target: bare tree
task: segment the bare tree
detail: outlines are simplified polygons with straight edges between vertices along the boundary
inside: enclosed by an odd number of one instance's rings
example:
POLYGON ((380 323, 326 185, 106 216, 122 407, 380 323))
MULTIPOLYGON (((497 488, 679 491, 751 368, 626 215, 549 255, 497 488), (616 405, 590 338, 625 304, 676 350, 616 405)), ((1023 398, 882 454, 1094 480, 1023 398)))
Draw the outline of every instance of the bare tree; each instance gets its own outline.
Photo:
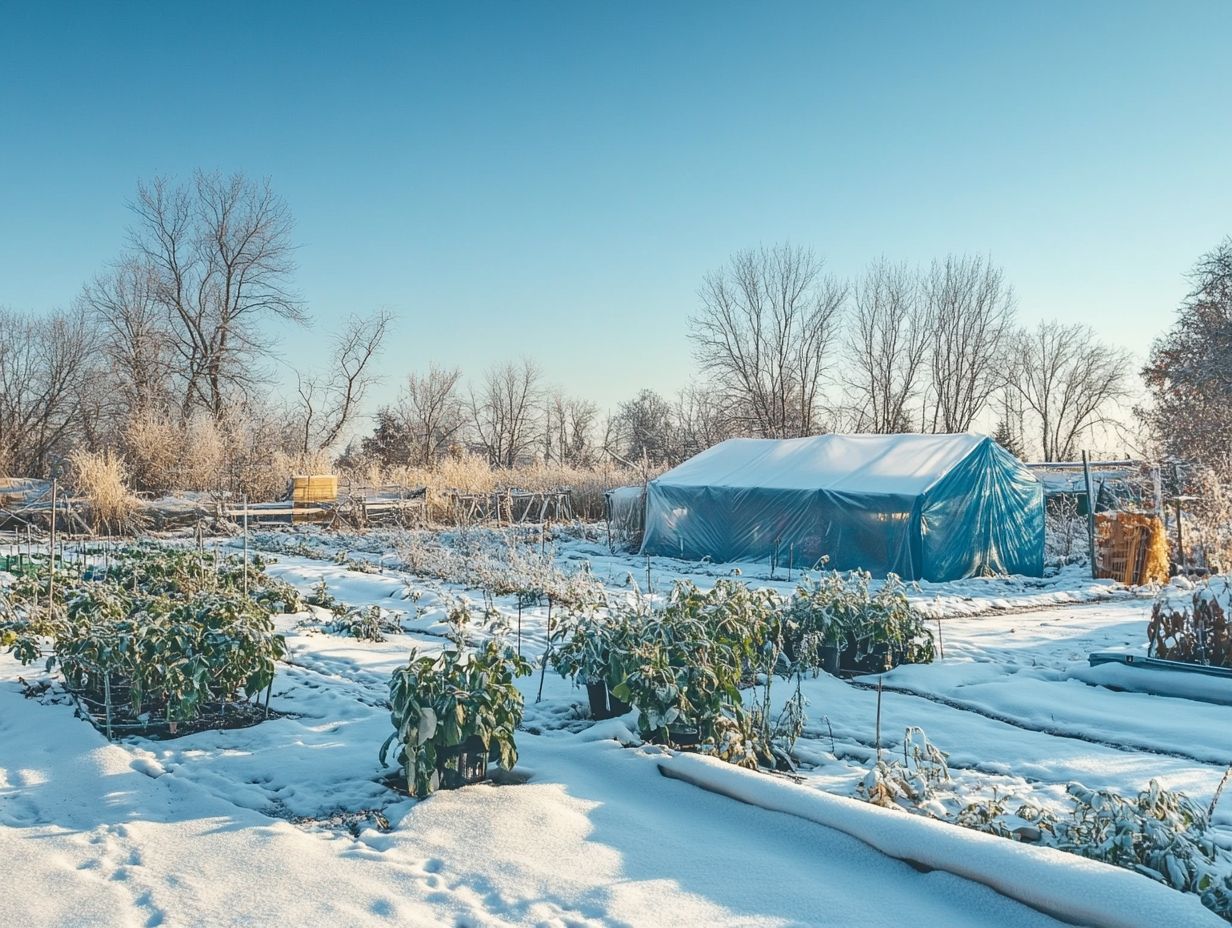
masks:
POLYGON ((497 466, 513 467, 530 451, 538 434, 538 423, 542 391, 540 370, 533 360, 523 358, 520 362, 502 364, 488 370, 478 393, 472 388, 470 395, 470 411, 476 434, 491 462, 497 466))
POLYGON ((595 403, 580 398, 567 396, 562 390, 553 390, 546 399, 544 413, 544 460, 567 466, 587 467, 595 462, 594 433, 598 419, 598 408, 595 403))
POLYGON ((458 368, 446 369, 432 364, 426 374, 411 373, 405 382, 399 405, 399 413, 405 427, 411 452, 418 464, 431 465, 460 437, 465 425, 465 410, 459 391, 461 372, 458 368))
POLYGON ((267 353, 259 326, 269 319, 305 320, 303 307, 287 286, 294 267, 290 211, 267 182, 255 182, 238 173, 230 176, 197 172, 190 185, 174 186, 163 177, 139 186, 136 201, 131 205, 138 221, 130 231, 131 258, 145 265, 153 281, 154 295, 167 314, 181 393, 180 405, 184 418, 195 408, 203 408, 219 419, 230 397, 258 383, 257 360, 267 353))
POLYGON ((846 347, 847 365, 845 374, 851 405, 851 414, 856 430, 878 433, 897 433, 911 430, 910 406, 922 390, 929 337, 927 307, 917 273, 904 265, 894 265, 883 260, 872 264, 855 288, 854 305, 846 347))
POLYGON ((965 432, 987 406, 992 395, 1004 382, 1007 349, 1012 336, 1015 304, 1012 288, 1005 282, 1003 271, 984 258, 948 256, 943 262, 934 262, 928 274, 925 289, 928 306, 927 319, 932 411, 928 426, 932 432, 965 432))
POLYGON ((1019 332, 1014 344, 1014 365, 1010 379, 1011 388, 1017 392, 1039 429, 1040 447, 1045 461, 1070 460, 1077 454, 1079 440, 1097 426, 1108 423, 1112 405, 1128 395, 1127 373, 1131 363, 1128 353, 1101 342, 1089 327, 1079 324, 1068 325, 1051 321, 1041 323, 1033 330, 1019 332))
POLYGON ((110 271, 99 275, 82 289, 80 305, 99 329, 99 346, 106 359, 114 392, 128 418, 164 409, 171 400, 174 340, 166 308, 159 299, 159 280, 148 263, 132 258, 124 259, 110 271))
POLYGON ((668 463, 677 463, 729 438, 737 437, 736 425, 718 398, 704 385, 692 384, 677 395, 673 415, 676 426, 675 438, 668 463))
POLYGON ((364 397, 377 377, 371 364, 379 352, 391 322, 390 313, 381 310, 368 317, 350 316, 341 331, 333 336, 333 350, 325 374, 311 376, 297 372, 298 419, 300 423, 301 453, 328 449, 336 443, 344 429, 353 419, 364 397))
POLYGON ((97 391, 98 372, 90 361, 94 353, 91 328, 81 313, 55 313, 41 318, 0 310, 0 462, 13 473, 35 476, 46 476, 58 460, 83 438, 83 397, 97 391))
POLYGON ((707 276, 699 293, 703 309, 692 321, 696 358, 725 398, 725 406, 752 431, 767 437, 791 437, 813 433, 819 418, 825 359, 834 338, 836 321, 846 295, 845 285, 822 273, 822 261, 809 250, 783 245, 770 249, 744 250, 733 255, 727 267, 707 276))
POLYGON ((631 400, 620 404, 613 422, 619 445, 619 452, 625 459, 636 462, 644 459, 657 464, 674 460, 677 443, 675 411, 671 403, 653 390, 643 389, 631 400))

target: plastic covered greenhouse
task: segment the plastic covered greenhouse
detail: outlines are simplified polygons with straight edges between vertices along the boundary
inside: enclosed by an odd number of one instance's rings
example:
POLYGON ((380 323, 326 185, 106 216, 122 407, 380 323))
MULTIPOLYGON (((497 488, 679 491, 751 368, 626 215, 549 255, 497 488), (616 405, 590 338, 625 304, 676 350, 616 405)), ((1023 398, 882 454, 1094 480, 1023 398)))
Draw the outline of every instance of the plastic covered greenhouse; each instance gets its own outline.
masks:
POLYGON ((730 439, 703 452, 647 484, 642 554, 721 562, 768 561, 805 570, 820 563, 838 570, 864 568, 879 577, 891 572, 905 578, 939 581, 994 574, 1043 575, 1044 489, 1027 467, 988 437, 971 434, 929 435, 829 435, 786 440, 730 439))

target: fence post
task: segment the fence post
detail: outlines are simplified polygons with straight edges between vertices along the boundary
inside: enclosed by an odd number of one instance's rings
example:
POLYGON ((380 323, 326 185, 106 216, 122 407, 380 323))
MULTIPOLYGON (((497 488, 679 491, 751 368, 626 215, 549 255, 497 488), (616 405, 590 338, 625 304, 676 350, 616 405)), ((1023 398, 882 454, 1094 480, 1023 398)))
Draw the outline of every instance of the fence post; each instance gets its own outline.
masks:
POLYGON ((1093 491, 1092 480, 1089 467, 1089 456, 1087 451, 1083 450, 1082 454, 1083 468, 1088 504, 1088 542, 1090 566, 1092 578, 1097 578, 1098 568, 1096 557, 1095 528, 1096 528, 1095 509, 1096 502, 1093 491))

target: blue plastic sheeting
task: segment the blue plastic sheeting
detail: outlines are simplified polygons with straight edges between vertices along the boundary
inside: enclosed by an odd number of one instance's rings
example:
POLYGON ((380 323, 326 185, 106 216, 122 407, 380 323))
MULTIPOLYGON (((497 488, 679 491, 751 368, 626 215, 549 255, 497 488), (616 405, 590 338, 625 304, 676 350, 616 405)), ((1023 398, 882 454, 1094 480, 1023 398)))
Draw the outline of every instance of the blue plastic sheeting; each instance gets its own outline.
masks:
POLYGON ((735 439, 718 444, 648 484, 642 554, 721 562, 772 560, 804 570, 825 561, 825 567, 842 570, 862 568, 879 577, 892 572, 904 578, 940 581, 995 574, 1043 575, 1044 491, 1030 470, 988 437, 969 434, 948 435, 828 435, 789 440, 735 439))

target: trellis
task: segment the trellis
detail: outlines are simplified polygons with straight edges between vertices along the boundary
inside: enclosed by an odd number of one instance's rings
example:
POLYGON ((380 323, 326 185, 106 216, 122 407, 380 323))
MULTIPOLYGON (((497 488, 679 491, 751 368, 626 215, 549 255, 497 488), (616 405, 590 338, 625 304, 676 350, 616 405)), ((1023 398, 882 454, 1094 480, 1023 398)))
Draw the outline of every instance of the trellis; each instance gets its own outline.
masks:
POLYGON ((450 512, 454 521, 462 524, 487 521, 511 524, 533 522, 564 521, 573 519, 572 488, 558 487, 540 491, 533 491, 511 488, 489 493, 467 493, 454 489, 445 492, 450 512))

